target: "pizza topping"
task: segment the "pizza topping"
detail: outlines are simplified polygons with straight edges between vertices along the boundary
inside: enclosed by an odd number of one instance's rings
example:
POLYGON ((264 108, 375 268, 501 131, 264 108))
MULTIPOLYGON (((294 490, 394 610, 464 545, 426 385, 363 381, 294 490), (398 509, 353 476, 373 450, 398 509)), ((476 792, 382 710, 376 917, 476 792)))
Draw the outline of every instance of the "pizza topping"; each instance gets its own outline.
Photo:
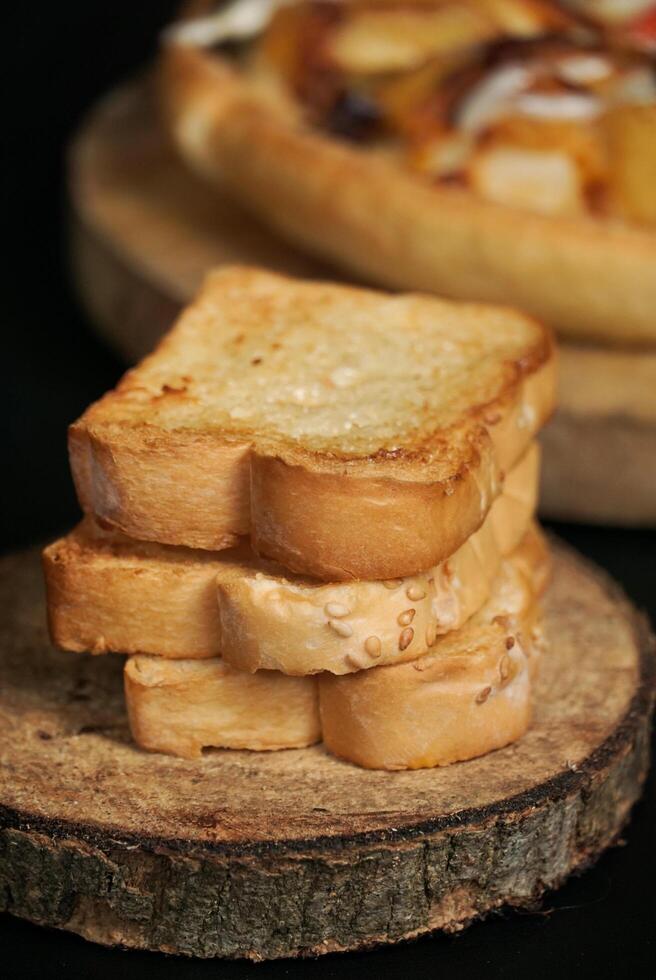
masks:
POLYGON ((583 203, 582 182, 574 161, 565 153, 554 151, 540 151, 509 146, 496 146, 481 151, 473 160, 469 169, 470 184, 486 199, 512 207, 517 207, 547 214, 569 215, 580 211, 583 203))
POLYGON ((588 0, 576 0, 572 5, 581 13, 587 15, 603 23, 621 25, 644 13, 654 6, 654 0, 597 0, 593 3, 588 0))
POLYGON ((185 42, 210 44, 231 36, 242 40, 261 30, 261 36, 248 50, 249 63, 278 76, 305 108, 307 122, 342 138, 382 150, 431 181, 463 184, 490 201, 547 214, 597 213, 656 224, 656 65, 656 0, 451 0, 237 0, 225 12, 180 26, 185 42))
POLYGON ((456 132, 451 132, 424 141, 415 148, 409 151, 409 161, 413 169, 425 174, 430 175, 436 179, 453 181, 460 179, 464 180, 465 168, 472 155, 475 145, 473 136, 469 134, 456 132))
POLYGON ((491 13, 502 32, 510 37, 529 38, 567 30, 573 27, 576 22, 570 14, 557 3, 546 0, 482 0, 482 5, 491 13))
POLYGON ((570 54, 557 61, 555 68, 558 77, 564 82, 574 86, 584 86, 594 84, 605 80, 612 74, 613 68, 611 61, 606 57, 598 53, 581 53, 579 54, 570 54))
POLYGON ((529 67, 521 64, 506 64, 483 77, 464 100, 457 115, 456 125, 466 132, 477 132, 484 129, 507 113, 515 97, 526 90, 533 79, 534 74, 529 67))
POLYGON ((647 51, 656 51, 656 5, 652 6, 650 3, 650 8, 640 17, 635 20, 630 26, 627 32, 628 39, 634 45, 647 51))
POLYGON ((608 105, 629 104, 637 104, 648 105, 656 102, 656 74, 653 67, 642 66, 626 72, 615 80, 607 95, 608 105))
POLYGON ((521 95, 516 100, 514 107, 518 113, 547 120, 569 120, 588 119, 599 115, 602 109, 600 100, 593 95, 579 92, 553 92, 547 93, 535 92, 521 95))
POLYGON ((341 19, 328 43, 329 56, 337 68, 348 73, 367 75, 409 70, 424 62, 428 57, 439 56, 460 47, 469 47, 492 38, 495 33, 494 21, 485 11, 483 4, 469 3, 464 0, 447 0, 440 3, 433 2, 397 4, 357 3, 352 5, 352 15, 341 19))
POLYGON ((365 94, 347 90, 338 95, 326 119, 326 123, 331 132, 344 138, 355 141, 365 140, 376 134, 380 128, 382 121, 381 111, 376 102, 365 94))
POLYGON ((610 169, 608 183, 609 199, 614 212, 630 220, 656 225, 656 106, 656 101, 650 105, 621 105, 603 117, 604 131, 613 165, 610 169))
POLYGON ((226 42, 232 42, 256 37, 269 23, 276 8, 282 5, 286 0, 234 0, 234 2, 210 15, 183 21, 174 25, 167 33, 166 38, 179 43, 205 47, 209 47, 226 42))

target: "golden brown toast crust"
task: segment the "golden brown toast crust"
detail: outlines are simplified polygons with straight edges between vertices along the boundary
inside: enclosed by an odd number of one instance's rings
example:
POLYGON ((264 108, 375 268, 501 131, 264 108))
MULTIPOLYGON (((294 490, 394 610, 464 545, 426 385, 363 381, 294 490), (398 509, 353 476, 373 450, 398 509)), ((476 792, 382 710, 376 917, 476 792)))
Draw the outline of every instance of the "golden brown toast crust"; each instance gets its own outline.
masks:
POLYGON ((227 60, 192 46, 166 44, 162 60, 162 97, 170 131, 188 163, 209 180, 229 189, 247 207, 297 244, 377 283, 396 288, 427 290, 455 298, 510 302, 546 320, 568 336, 626 344, 652 343, 656 337, 653 313, 656 303, 656 235, 647 231, 594 218, 565 218, 527 213, 478 199, 473 193, 451 187, 434 187, 381 157, 343 144, 299 124, 298 106, 275 98, 227 60))
POLYGON ((51 638, 57 646, 74 652, 148 654, 173 659, 199 659, 220 656, 240 670, 277 669, 294 675, 330 670, 340 673, 391 660, 412 659, 426 651, 428 641, 466 620, 487 598, 502 556, 516 549, 534 513, 537 492, 539 452, 535 443, 511 472, 482 527, 448 561, 424 574, 388 582, 319 583, 312 579, 290 577, 282 566, 255 558, 247 546, 218 553, 139 542, 112 531, 105 531, 88 516, 71 533, 48 546, 43 554, 51 638), (398 640, 410 608, 413 635, 400 653, 398 640), (381 641, 369 657, 374 635, 381 641), (332 628, 327 619, 342 620, 332 628))
POLYGON ((465 625, 440 638, 431 653, 420 659, 341 677, 323 673, 318 678, 292 677, 266 670, 250 674, 235 669, 220 659, 171 661, 151 656, 134 656, 127 661, 124 672, 126 701, 133 738, 144 748, 190 758, 198 758, 204 746, 261 750, 301 747, 319 740, 323 733, 327 747, 340 756, 370 768, 418 768, 442 765, 479 755, 519 738, 527 728, 531 708, 530 693, 543 643, 536 602, 540 582, 533 579, 533 565, 543 563, 547 551, 542 537, 533 530, 503 564, 490 599, 465 625))
MULTIPOLYGON (((82 509, 136 539, 214 550, 229 547, 249 532, 255 549, 298 572, 329 580, 375 579, 409 575, 433 566, 454 552, 480 525, 500 488, 500 477, 517 460, 553 409, 555 379, 552 341, 548 330, 512 311, 471 305, 460 306, 421 296, 391 297, 349 287, 304 283, 250 269, 224 269, 210 275, 201 294, 149 358, 71 426, 69 442, 71 465, 82 509), (336 364, 352 317, 363 322, 358 339, 371 335, 372 344, 386 334, 403 346, 405 336, 423 338, 428 346, 430 397, 444 389, 443 406, 416 405, 419 389, 411 376, 400 379, 397 431, 391 406, 397 390, 390 378, 385 399, 370 398, 362 410, 371 416, 373 404, 381 404, 382 431, 358 425, 347 435, 298 435, 298 426, 312 426, 312 406, 306 414, 283 399, 296 396, 291 380, 281 396, 292 433, 267 422, 264 409, 253 425, 230 416, 241 409, 228 389, 232 379, 214 383, 209 365, 232 356, 247 391, 263 358, 254 355, 244 366, 234 351, 241 341, 251 352, 267 342, 267 324, 292 319, 314 321, 308 356, 325 342, 332 312, 336 364), (242 318, 248 321, 241 333, 233 334, 242 318)), ((340 383, 336 392, 325 386, 339 416, 339 400, 347 397, 338 365, 333 374, 340 383)), ((266 389, 278 397, 275 370, 266 389)), ((364 371, 370 368, 366 350, 360 350, 364 371)))
POLYGON ((286 677, 276 672, 260 672, 255 675, 243 674, 218 659, 198 661, 166 661, 156 657, 136 656, 128 658, 124 671, 125 698, 133 738, 142 748, 188 758, 199 758, 203 748, 210 747, 267 751, 308 746, 320 740, 317 686, 313 679, 286 677))
POLYGON ((88 516, 72 532, 48 546, 43 553, 43 566, 46 585, 49 628, 53 643, 66 651, 98 653, 114 652, 132 654, 158 654, 164 658, 210 658, 221 652, 221 634, 214 584, 223 557, 210 552, 161 547, 151 543, 140 543, 111 531, 105 532, 88 516))
POLYGON ((322 736, 328 750, 365 768, 390 770, 428 768, 473 758, 518 740, 528 728, 532 711, 531 692, 544 644, 537 597, 542 578, 533 581, 532 565, 545 563, 545 545, 541 537, 529 534, 511 556, 505 560, 490 600, 460 629, 441 637, 431 653, 412 662, 380 667, 346 676, 320 675, 319 683, 322 736))
POLYGON ((509 475, 504 493, 495 502, 482 527, 445 562, 422 575, 382 582, 361 582, 303 588, 299 582, 286 582, 277 577, 236 569, 234 575, 218 576, 217 585, 222 627, 222 656, 241 670, 275 669, 295 675, 322 671, 344 674, 389 663, 405 662, 424 655, 443 634, 459 628, 488 599, 501 565, 501 558, 515 550, 523 538, 539 538, 539 531, 527 533, 534 511, 538 479, 536 445, 509 475))

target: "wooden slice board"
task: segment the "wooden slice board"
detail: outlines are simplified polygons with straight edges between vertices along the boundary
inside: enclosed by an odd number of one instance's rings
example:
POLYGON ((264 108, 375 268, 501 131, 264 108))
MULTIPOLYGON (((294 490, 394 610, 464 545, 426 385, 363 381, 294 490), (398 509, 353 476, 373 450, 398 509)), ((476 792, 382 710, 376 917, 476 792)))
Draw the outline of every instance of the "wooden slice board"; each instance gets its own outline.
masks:
MULTIPOLYGON (((144 80, 115 91, 96 108, 72 147, 70 157, 70 194, 73 207, 72 261, 79 292, 101 334, 131 363, 150 351, 185 302, 194 295, 208 267, 230 262, 256 264, 303 277, 344 278, 341 274, 283 243, 236 205, 185 170, 158 125, 150 81, 144 80)), ((586 351, 563 345, 559 412, 544 434, 545 458, 541 513, 556 518, 627 524, 656 524, 656 352, 620 353, 607 350, 586 351)))
POLYGON ((440 769, 394 773, 367 771, 332 758, 321 747, 270 753, 212 751, 198 763, 147 753, 131 745, 123 703, 120 659, 55 652, 48 643, 38 554, 33 552, 2 559, 0 574, 0 907, 34 922, 69 930, 96 942, 210 957, 272 958, 369 947, 439 930, 456 930, 500 905, 525 906, 595 859, 616 838, 641 790, 648 760, 648 734, 654 684, 654 654, 644 623, 602 572, 557 545, 554 580, 545 602, 550 651, 544 657, 533 726, 520 743, 476 760, 440 769))

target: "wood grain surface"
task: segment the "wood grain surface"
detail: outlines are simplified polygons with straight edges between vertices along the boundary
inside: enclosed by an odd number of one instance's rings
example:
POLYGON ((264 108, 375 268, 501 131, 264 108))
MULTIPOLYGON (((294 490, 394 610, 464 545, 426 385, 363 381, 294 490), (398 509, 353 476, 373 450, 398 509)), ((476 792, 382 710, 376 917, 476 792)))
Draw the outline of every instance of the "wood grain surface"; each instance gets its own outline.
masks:
POLYGON ((331 757, 320 747, 271 753, 210 751, 197 763, 144 752, 131 745, 123 703, 120 656, 91 657, 54 651, 47 639, 39 558, 35 551, 1 560, 0 571, 0 908, 35 922, 70 930, 98 942, 178 952, 203 957, 271 958, 367 947, 440 929, 453 930, 501 905, 527 906, 594 858, 616 838, 639 794, 647 766, 649 721, 654 683, 653 653, 644 623, 603 574, 558 545, 554 580, 545 601, 549 644, 537 690, 535 720, 528 734, 517 744, 479 759, 441 769, 394 773, 365 771, 331 757))

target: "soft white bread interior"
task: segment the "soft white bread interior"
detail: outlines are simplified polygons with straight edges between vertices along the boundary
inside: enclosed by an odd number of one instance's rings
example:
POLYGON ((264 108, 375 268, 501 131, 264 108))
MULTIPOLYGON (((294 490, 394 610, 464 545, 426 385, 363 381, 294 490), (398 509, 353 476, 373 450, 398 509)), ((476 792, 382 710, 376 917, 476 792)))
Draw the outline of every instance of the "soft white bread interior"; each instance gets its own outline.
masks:
POLYGON ((187 660, 221 655, 236 668, 251 671, 264 667, 299 675, 327 669, 338 673, 419 656, 438 635, 463 623, 487 598, 502 556, 512 551, 526 530, 534 511, 538 480, 539 448, 535 442, 507 476, 502 493, 495 501, 483 525, 449 559, 426 574, 394 580, 324 584, 290 575, 280 565, 254 557, 247 547, 220 552, 208 552, 135 541, 116 531, 105 531, 89 516, 71 533, 44 549, 43 557, 51 637, 57 646, 72 651, 143 653, 187 660))
POLYGON ((310 678, 292 678, 273 672, 263 672, 253 675, 238 672, 219 659, 196 661, 168 661, 158 657, 134 656, 127 660, 124 671, 125 695, 131 730, 135 741, 145 749, 196 759, 206 747, 263 750, 305 747, 321 739, 316 682, 310 678))
POLYGON ((386 769, 413 769, 444 765, 481 755, 518 739, 528 728, 531 714, 531 678, 544 642, 540 628, 537 600, 530 582, 512 560, 506 559, 489 602, 460 629, 440 638, 431 653, 410 663, 379 667, 347 676, 321 675, 319 681, 322 731, 325 744, 336 755, 367 768, 386 769))
POLYGON ((136 539, 207 549, 224 549, 249 533, 255 550, 295 571, 328 580, 379 579, 413 574, 428 569, 452 554, 480 525, 500 488, 499 470, 509 470, 554 408, 554 364, 551 334, 529 318, 505 308, 455 304, 419 295, 392 296, 343 286, 297 281, 253 269, 227 268, 209 274, 201 294, 155 351, 71 427, 69 442, 72 469, 82 509, 136 539))

